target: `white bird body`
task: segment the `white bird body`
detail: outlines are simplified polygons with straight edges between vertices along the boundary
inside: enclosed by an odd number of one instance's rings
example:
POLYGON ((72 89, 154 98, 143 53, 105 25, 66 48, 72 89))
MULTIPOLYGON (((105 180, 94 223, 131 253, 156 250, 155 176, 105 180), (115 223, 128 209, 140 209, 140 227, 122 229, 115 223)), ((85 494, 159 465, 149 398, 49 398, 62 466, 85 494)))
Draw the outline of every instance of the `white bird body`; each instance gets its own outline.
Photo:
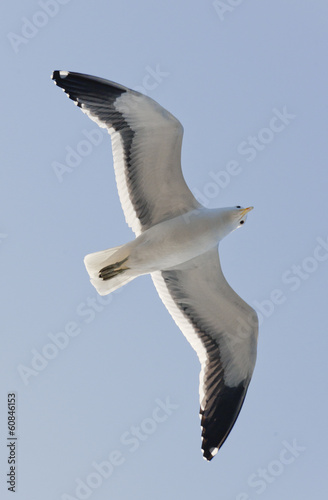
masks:
POLYGON ((180 163, 183 128, 174 116, 150 98, 120 85, 96 77, 63 71, 55 71, 52 78, 82 110, 101 127, 106 127, 111 136, 117 186, 126 221, 136 234, 136 239, 121 246, 90 254, 85 257, 85 263, 91 282, 101 295, 108 294, 140 275, 150 273, 159 295, 178 326, 196 352, 201 364, 199 392, 203 456, 210 461, 228 436, 237 418, 245 397, 255 364, 258 332, 258 322, 256 312, 234 292, 225 279, 221 269, 217 246, 224 237, 245 222, 247 213, 253 208, 244 209, 239 206, 231 208, 206 209, 196 200, 184 181, 180 163))
POLYGON ((129 255, 125 265, 142 274, 173 268, 200 255, 217 246, 227 232, 233 226, 226 223, 229 217, 227 209, 210 209, 203 208, 191 211, 185 214, 159 223, 142 233, 135 239, 123 246, 115 257, 119 261, 129 255))

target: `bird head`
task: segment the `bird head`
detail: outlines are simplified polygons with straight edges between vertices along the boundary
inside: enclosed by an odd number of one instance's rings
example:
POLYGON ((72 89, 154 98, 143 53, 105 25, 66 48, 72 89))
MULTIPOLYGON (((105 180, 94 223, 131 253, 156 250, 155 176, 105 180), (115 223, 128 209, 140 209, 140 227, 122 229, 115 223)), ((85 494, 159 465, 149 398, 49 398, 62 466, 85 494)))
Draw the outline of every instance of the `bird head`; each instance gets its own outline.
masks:
POLYGON ((245 223, 246 221, 248 212, 250 212, 255 207, 242 208, 244 207, 238 206, 234 208, 232 214, 235 224, 237 224, 237 227, 239 227, 245 223))

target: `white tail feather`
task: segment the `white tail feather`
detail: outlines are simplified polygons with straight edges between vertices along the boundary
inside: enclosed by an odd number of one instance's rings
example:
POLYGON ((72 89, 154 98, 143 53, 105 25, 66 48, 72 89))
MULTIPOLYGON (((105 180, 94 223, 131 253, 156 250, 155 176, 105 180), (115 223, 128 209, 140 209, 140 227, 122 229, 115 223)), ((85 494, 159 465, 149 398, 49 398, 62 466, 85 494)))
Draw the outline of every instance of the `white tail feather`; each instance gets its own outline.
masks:
POLYGON ((103 268, 118 263, 129 256, 127 252, 124 252, 124 245, 86 255, 84 262, 92 284, 100 295, 106 295, 114 291, 124 285, 139 275, 132 270, 128 268, 109 279, 105 280, 99 277, 99 271, 103 268))
MULTIPOLYGON (((110 259, 115 253, 121 249, 124 245, 116 247, 114 247, 106 250, 93 253, 86 255, 84 259, 84 263, 86 267, 88 273, 91 279, 98 278, 99 271, 105 266, 110 264, 112 259, 110 259)), ((113 261, 115 262, 120 259, 118 259, 113 261)))

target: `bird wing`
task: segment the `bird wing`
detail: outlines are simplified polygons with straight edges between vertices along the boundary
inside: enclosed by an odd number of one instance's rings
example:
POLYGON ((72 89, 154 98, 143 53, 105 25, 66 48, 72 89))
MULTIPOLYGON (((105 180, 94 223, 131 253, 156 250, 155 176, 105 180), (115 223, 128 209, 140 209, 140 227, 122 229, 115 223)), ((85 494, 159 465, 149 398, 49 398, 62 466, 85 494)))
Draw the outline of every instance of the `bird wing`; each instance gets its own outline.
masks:
POLYGON ((116 179, 121 203, 127 223, 137 235, 152 226, 162 221, 185 213, 200 206, 189 189, 184 179, 181 168, 181 149, 183 133, 183 127, 176 118, 152 99, 118 84, 97 77, 64 71, 54 71, 52 78, 81 109, 85 113, 101 127, 107 128, 111 136, 116 179))
POLYGON ((215 248, 202 255, 172 269, 152 273, 152 278, 160 297, 175 321, 197 354, 201 363, 200 382, 200 411, 202 431, 202 447, 204 458, 211 460, 226 439, 237 418, 245 397, 255 364, 258 332, 258 321, 256 312, 237 295, 227 282, 222 272, 217 249, 215 248))

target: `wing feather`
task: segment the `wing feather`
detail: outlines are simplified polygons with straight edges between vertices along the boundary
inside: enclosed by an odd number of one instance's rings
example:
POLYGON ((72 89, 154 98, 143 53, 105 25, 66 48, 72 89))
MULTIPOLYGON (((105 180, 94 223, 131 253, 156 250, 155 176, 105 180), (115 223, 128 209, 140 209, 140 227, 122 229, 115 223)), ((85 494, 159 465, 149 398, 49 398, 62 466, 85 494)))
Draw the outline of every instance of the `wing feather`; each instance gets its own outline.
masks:
POLYGON ((121 85, 103 79, 77 73, 59 71, 55 71, 52 76, 56 84, 94 121, 101 127, 106 128, 111 135, 115 174, 120 198, 127 223, 137 235, 155 224, 200 207, 184 180, 181 168, 181 149, 183 133, 183 127, 175 117, 150 98, 121 85))
POLYGON ((159 271, 152 274, 153 281, 161 298, 175 321, 197 353, 201 364, 200 381, 200 409, 202 432, 202 446, 204 457, 210 461, 217 451, 221 447, 231 430, 240 412, 255 365, 257 344, 258 322, 256 312, 236 294, 224 278, 220 265, 218 252, 216 248, 171 270, 159 271))

